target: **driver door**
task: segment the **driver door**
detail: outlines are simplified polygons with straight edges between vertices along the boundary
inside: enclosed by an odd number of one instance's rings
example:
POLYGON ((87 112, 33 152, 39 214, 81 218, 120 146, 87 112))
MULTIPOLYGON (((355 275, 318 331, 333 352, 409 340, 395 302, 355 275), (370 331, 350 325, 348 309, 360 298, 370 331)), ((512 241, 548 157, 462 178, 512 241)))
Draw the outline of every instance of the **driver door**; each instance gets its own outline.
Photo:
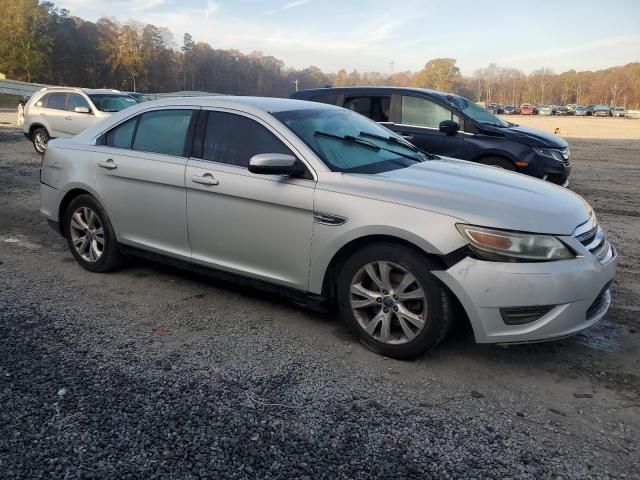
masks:
POLYGON ((462 152, 463 135, 459 132, 453 135, 448 135, 439 131, 439 123, 445 120, 452 120, 458 122, 462 131, 461 119, 450 110, 426 98, 405 95, 401 97, 400 122, 390 126, 396 133, 410 138, 411 142, 420 148, 434 154, 458 158, 462 152))
POLYGON ((310 250, 313 222, 313 209, 315 182, 309 171, 308 178, 254 174, 248 171, 249 160, 253 155, 265 153, 281 153, 297 156, 276 131, 259 119, 245 114, 208 110, 203 145, 194 147, 193 157, 188 160, 186 174, 188 235, 192 250, 192 262, 199 264, 306 291, 308 285, 310 250))

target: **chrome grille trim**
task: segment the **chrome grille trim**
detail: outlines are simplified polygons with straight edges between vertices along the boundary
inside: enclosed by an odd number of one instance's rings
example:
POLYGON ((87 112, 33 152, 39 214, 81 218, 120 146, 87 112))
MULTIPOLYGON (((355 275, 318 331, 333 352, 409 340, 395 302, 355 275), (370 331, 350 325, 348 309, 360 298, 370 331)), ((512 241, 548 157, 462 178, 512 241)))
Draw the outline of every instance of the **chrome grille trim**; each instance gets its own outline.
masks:
POLYGON ((601 264, 605 264, 613 259, 615 255, 615 251, 608 241, 604 232, 596 221, 595 216, 592 216, 589 220, 576 228, 573 235, 590 253, 596 257, 601 264))

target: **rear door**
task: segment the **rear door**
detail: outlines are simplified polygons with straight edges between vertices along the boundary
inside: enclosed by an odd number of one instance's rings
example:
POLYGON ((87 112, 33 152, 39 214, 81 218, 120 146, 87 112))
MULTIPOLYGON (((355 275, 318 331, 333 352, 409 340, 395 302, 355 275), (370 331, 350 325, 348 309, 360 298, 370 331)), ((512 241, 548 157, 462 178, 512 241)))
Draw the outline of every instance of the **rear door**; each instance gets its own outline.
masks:
POLYGON ((188 261, 191 254, 187 233, 186 210, 186 194, 184 177, 195 113, 194 109, 174 107, 148 111, 122 123, 104 135, 94 155, 96 177, 100 193, 105 203, 116 232, 119 242, 148 250, 170 255, 188 261))
POLYGON ((59 92, 53 92, 47 95, 43 102, 43 107, 41 111, 41 115, 51 137, 65 137, 70 135, 66 133, 65 121, 66 123, 65 117, 67 116, 66 105, 67 93, 59 92))
POLYGON ((377 122, 384 123, 388 123, 389 122, 391 103, 391 95, 365 95, 358 94, 354 95, 344 95, 343 107, 361 114, 377 122))
POLYGON ((460 132, 464 129, 461 118, 449 109, 433 101, 422 97, 403 95, 400 99, 399 118, 395 124, 388 126, 395 132, 406 137, 413 143, 420 148, 435 154, 454 157, 460 156, 462 150, 463 134, 450 135, 440 132, 439 123, 445 120, 454 120, 460 125, 460 132))
POLYGON ((189 159, 186 174, 188 230, 195 263, 299 289, 305 290, 308 284, 310 249, 313 224, 313 206, 315 182, 310 171, 307 178, 253 174, 247 169, 251 156, 263 153, 281 153, 300 157, 286 139, 261 119, 238 112, 210 110, 203 133, 203 143, 200 147, 194 146, 194 157, 189 159))

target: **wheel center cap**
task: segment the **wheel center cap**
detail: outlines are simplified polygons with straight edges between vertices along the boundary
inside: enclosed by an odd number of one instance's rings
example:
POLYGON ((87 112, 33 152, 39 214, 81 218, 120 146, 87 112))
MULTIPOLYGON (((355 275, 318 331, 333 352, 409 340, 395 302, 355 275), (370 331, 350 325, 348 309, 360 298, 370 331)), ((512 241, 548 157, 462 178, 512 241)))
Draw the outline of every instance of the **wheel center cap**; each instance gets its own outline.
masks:
POLYGON ((388 296, 385 296, 383 299, 383 305, 387 307, 391 307, 394 306, 395 303, 392 297, 388 296))

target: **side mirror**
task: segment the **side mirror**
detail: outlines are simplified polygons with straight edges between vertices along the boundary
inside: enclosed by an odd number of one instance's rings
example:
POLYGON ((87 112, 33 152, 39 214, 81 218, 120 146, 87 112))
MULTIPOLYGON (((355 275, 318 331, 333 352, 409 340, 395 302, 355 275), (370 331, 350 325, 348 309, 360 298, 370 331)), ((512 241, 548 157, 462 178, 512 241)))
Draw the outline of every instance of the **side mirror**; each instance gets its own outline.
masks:
POLYGON ((446 121, 442 121, 439 125, 439 130, 449 136, 456 135, 459 130, 459 125, 457 122, 450 120, 444 120, 446 121))
POLYGON ((86 114, 90 113, 90 111, 88 107, 75 107, 74 110, 74 112, 78 113, 82 113, 86 114))
POLYGON ((305 166, 295 157, 291 155, 272 153, 266 153, 253 156, 250 160, 248 170, 252 173, 258 174, 275 175, 302 176, 306 171, 305 166))

